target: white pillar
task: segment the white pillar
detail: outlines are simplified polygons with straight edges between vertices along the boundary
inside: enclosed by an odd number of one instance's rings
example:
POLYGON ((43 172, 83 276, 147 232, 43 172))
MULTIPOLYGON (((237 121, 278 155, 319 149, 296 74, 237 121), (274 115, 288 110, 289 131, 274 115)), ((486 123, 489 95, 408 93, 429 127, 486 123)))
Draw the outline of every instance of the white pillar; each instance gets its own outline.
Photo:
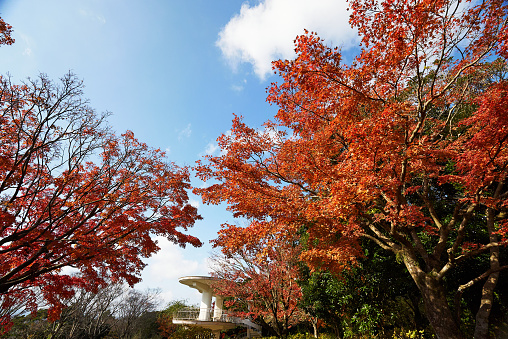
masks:
POLYGON ((213 316, 214 320, 221 320, 223 307, 223 297, 221 296, 216 296, 215 299, 215 305, 214 314, 213 316))
POLYGON ((198 320, 203 321, 210 321, 210 313, 212 298, 212 292, 210 291, 203 291, 202 296, 202 298, 200 308, 200 312, 198 320))

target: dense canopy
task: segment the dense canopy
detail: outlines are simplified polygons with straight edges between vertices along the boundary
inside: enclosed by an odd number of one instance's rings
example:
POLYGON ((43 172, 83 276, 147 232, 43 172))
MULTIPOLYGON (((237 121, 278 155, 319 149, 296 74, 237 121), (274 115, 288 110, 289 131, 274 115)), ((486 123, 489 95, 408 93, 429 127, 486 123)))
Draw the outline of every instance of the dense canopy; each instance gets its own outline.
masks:
POLYGON ((314 32, 298 37, 296 41, 297 59, 275 61, 274 68, 284 80, 269 87, 268 101, 280 107, 275 120, 266 122, 262 131, 248 126, 235 116, 230 134, 224 134, 218 139, 223 153, 199 163, 197 169, 202 180, 218 180, 208 188, 196 189, 207 203, 227 202, 234 215, 256 220, 245 229, 232 225, 225 225, 220 235, 225 246, 237 246, 240 239, 283 236, 305 230, 308 236, 307 247, 301 258, 316 268, 327 266, 338 270, 361 255, 360 239, 370 239, 402 260, 422 294, 429 320, 439 338, 461 338, 460 331, 446 299, 443 279, 468 259, 486 253, 491 255, 478 279, 461 283, 462 289, 480 281, 485 285, 477 315, 476 338, 485 337, 488 326, 488 318, 499 271, 505 268, 498 258, 508 243, 506 213, 508 192, 505 184, 508 162, 508 85, 506 74, 508 7, 503 1, 484 1, 479 4, 459 1, 349 1, 352 12, 350 21, 362 37, 361 52, 350 65, 343 63, 340 50, 328 47, 314 32))

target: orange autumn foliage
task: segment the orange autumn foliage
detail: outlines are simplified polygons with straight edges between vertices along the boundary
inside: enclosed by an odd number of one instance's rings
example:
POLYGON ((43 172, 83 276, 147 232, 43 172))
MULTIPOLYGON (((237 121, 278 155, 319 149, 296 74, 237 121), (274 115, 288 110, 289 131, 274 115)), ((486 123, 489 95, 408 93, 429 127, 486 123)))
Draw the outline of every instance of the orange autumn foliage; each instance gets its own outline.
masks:
MULTIPOLYGON (((227 247, 223 237, 215 242, 215 246, 222 246, 222 255, 217 255, 212 258, 213 276, 219 280, 213 285, 215 295, 222 295, 226 300, 224 304, 228 313, 243 318, 248 318, 280 337, 287 337, 288 329, 309 317, 299 305, 302 297, 301 289, 298 285, 297 280, 299 276, 298 255, 301 249, 298 245, 289 243, 279 243, 277 247, 273 242, 267 241, 256 242, 245 239, 244 244, 232 247, 227 247)), ((247 237, 251 230, 249 227, 244 233, 247 237)))
MULTIPOLYGON (((198 162, 196 168, 200 179, 217 181, 209 187, 195 190, 209 205, 226 202, 235 216, 256 221, 246 228, 256 237, 279 237, 305 230, 308 246, 300 257, 312 266, 339 269, 361 255, 360 239, 367 238, 401 258, 422 294, 430 323, 439 338, 463 338, 445 297, 443 278, 468 259, 489 252, 491 260, 481 275, 470 283, 484 282, 484 288, 476 323, 476 337, 483 338, 488 332, 488 316, 499 271, 508 267, 498 261, 507 244, 507 190, 505 181, 508 168, 506 49, 508 26, 508 8, 506 2, 494 0, 472 3, 461 1, 350 0, 351 22, 362 37, 361 51, 350 65, 343 63, 340 50, 328 46, 313 32, 296 38, 296 59, 275 61, 273 65, 283 82, 270 85, 267 101, 280 107, 274 120, 266 122, 263 129, 249 127, 236 115, 230 132, 217 139, 223 154, 198 162), (471 248, 468 234, 474 234, 479 226, 488 239, 473 239, 477 244, 474 250, 462 251, 462 246, 471 248)), ((251 239, 235 226, 227 225, 221 231, 224 246, 235 247, 238 242, 251 239)))
POLYGON ((12 30, 12 26, 11 26, 5 22, 1 17, 0 20, 0 45, 9 45, 13 44, 15 40, 11 37, 12 30))

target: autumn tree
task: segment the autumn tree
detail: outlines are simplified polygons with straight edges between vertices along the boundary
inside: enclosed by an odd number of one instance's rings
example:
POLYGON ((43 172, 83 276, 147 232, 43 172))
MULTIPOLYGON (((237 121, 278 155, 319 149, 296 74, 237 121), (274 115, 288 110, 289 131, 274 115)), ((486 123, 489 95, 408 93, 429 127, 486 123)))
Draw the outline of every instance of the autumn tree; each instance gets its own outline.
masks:
MULTIPOLYGON (((213 276, 220 280, 213 286, 216 294, 227 298, 225 305, 228 311, 241 317, 246 317, 251 319, 273 334, 283 338, 287 337, 289 328, 309 318, 298 305, 302 295, 301 290, 297 283, 298 273, 298 258, 300 251, 300 247, 289 242, 280 243, 275 246, 269 242, 249 241, 253 239, 252 234, 233 239, 220 237, 215 241, 214 246, 222 246, 222 255, 218 254, 212 258, 213 276), (228 241, 233 240, 236 244, 228 241)), ((236 229, 240 232, 244 229, 236 229)))
MULTIPOLYGON (((236 216, 251 218, 267 225, 275 222, 288 232, 295 232, 307 227, 311 246, 300 257, 314 267, 327 266, 339 270, 362 254, 360 238, 368 238, 403 262, 422 296, 428 321, 439 338, 463 338, 457 320, 448 302, 445 287, 446 278, 469 259, 486 255, 489 259, 478 276, 459 285, 458 295, 476 283, 483 285, 476 316, 475 339, 488 337, 489 317, 500 272, 508 266, 499 259, 508 242, 507 197, 506 178, 508 163, 508 82, 505 77, 508 52, 507 3, 493 0, 476 3, 460 1, 350 0, 351 22, 362 38, 361 52, 350 65, 342 63, 342 54, 338 49, 329 47, 314 33, 297 37, 295 60, 278 60, 274 65, 283 82, 272 84, 268 91, 268 101, 280 107, 274 120, 267 122, 261 130, 247 126, 236 116, 231 131, 218 139, 222 154, 199 163, 197 168, 200 179, 217 181, 208 187, 196 190, 207 204, 227 203, 236 216)), ((236 237, 235 229, 229 236, 236 237)))
POLYGON ((159 249, 152 235, 158 235, 182 246, 188 245, 201 246, 199 239, 184 233, 199 217, 195 208, 188 203, 189 175, 188 170, 166 161, 164 153, 137 140, 130 131, 117 137, 106 124, 107 114, 98 115, 83 97, 83 84, 75 75, 68 73, 57 84, 43 75, 15 85, 9 77, 0 77, 0 299, 2 309, 17 303, 25 303, 31 310, 36 308, 33 286, 41 288, 46 301, 53 305, 49 318, 56 318, 62 306, 61 299, 73 295, 73 286, 96 292, 108 282, 126 282, 131 286, 138 281, 141 270, 145 265, 141 259, 150 256, 159 249), (66 274, 63 268, 74 268, 79 274, 66 274))
POLYGON ((0 19, 0 45, 12 45, 10 44, 14 43, 14 39, 11 36, 12 30, 12 26, 11 26, 5 22, 1 17, 0 19))

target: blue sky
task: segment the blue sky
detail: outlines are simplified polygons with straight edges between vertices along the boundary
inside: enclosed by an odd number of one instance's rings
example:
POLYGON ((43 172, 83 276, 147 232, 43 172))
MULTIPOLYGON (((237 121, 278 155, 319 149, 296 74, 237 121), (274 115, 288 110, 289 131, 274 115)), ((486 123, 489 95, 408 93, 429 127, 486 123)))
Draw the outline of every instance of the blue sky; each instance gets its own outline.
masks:
MULTIPOLYGON (((56 80, 70 70, 85 81, 85 95, 96 110, 113 112, 108 122, 117 133, 132 130, 138 139, 150 145, 167 151, 169 160, 181 165, 192 165, 205 154, 217 154, 216 138, 230 128, 233 113, 244 116, 244 120, 251 126, 259 126, 274 115, 277 108, 266 104, 266 89, 271 82, 278 80, 271 71, 270 60, 293 57, 293 39, 305 29, 315 31, 331 45, 338 45, 347 53, 360 43, 355 32, 349 27, 345 0, 261 0, 246 2, 234 0, 144 0, 0 0, 0 16, 14 28, 15 45, 0 47, 0 74, 9 74, 17 81, 43 73, 56 80)), ((185 298, 191 303, 199 303, 198 292, 178 283, 179 276, 208 274, 207 260, 212 250, 208 241, 214 238, 222 222, 235 222, 224 206, 203 206, 198 196, 190 198, 203 217, 190 232, 203 240, 204 247, 182 249, 163 240, 159 243, 161 250, 157 255, 147 260, 148 265, 143 272, 143 281, 136 288, 161 288, 165 302, 185 298)), ((200 186, 201 182, 193 178, 193 185, 200 186)))

